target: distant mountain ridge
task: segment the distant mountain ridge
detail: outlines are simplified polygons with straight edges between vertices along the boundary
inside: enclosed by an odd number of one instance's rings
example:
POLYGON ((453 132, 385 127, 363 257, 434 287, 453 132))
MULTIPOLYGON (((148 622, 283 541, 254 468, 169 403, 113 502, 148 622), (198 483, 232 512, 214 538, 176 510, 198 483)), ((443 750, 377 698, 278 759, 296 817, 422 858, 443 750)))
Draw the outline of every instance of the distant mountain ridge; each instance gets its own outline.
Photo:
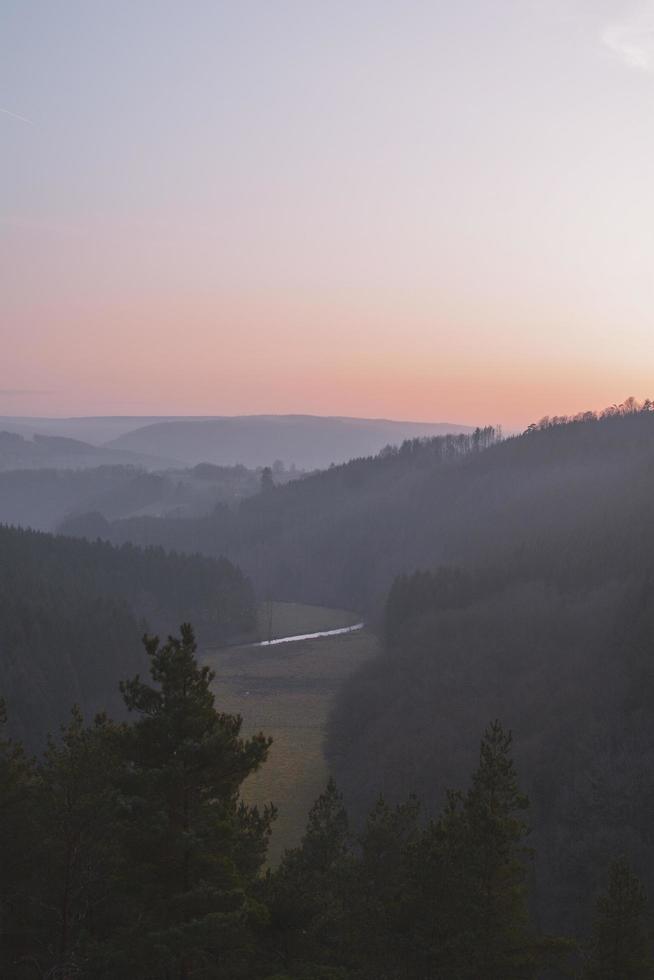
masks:
POLYGON ((254 415, 201 419, 180 419, 155 422, 119 436, 104 445, 109 448, 176 458, 191 466, 204 461, 220 465, 242 464, 251 467, 271 464, 277 459, 304 469, 317 469, 344 462, 350 459, 377 453, 388 444, 398 444, 409 438, 425 437, 473 431, 471 427, 452 423, 436 423, 303 415, 254 415))
MULTIPOLYGON (((35 433, 76 439, 99 446, 126 433, 153 423, 179 420, 182 416, 170 415, 162 416, 95 416, 61 417, 0 416, 0 430, 12 432, 31 438, 35 433)), ((198 420, 212 417, 199 415, 198 420)))
POLYGON ((20 469, 80 469, 105 465, 130 465, 146 469, 163 469, 174 465, 174 461, 127 450, 99 447, 70 437, 47 435, 37 433, 24 435, 18 432, 4 430, 0 421, 0 471, 20 469))

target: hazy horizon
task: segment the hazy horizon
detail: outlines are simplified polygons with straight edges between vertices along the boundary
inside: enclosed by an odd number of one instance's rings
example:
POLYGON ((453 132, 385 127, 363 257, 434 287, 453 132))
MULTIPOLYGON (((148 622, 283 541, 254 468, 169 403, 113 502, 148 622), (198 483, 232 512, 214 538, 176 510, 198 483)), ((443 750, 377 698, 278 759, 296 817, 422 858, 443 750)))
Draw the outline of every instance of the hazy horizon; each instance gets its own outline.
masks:
POLYGON ((653 0, 500 0, 496 3, 301 2, 118 2, 100 7, 73 0, 62 5, 8 0, 0 14, 0 163, 6 195, 0 209, 0 327, 3 355, 0 371, 0 414, 26 416, 299 414, 500 424, 516 430, 546 414, 572 413, 650 394, 654 304, 651 105, 654 92, 653 0))

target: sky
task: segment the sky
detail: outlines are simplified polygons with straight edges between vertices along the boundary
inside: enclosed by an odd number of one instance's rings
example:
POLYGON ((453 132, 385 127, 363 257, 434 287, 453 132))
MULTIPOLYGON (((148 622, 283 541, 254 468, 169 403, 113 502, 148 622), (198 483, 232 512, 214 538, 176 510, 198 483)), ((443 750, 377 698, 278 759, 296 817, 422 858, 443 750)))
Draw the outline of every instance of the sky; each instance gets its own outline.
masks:
POLYGON ((0 415, 74 415, 307 413, 523 426, 545 415, 569 413, 654 394, 654 0, 73 0, 4 0, 0 6, 0 415))

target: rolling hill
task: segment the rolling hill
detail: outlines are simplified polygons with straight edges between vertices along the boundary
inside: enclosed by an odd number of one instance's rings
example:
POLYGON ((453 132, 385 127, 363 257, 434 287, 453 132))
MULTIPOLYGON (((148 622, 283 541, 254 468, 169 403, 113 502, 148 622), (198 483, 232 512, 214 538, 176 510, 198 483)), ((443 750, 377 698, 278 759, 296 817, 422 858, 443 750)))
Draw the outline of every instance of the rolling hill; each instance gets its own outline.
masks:
POLYGON ((24 434, 4 429, 0 426, 0 471, 20 469, 80 469, 105 465, 130 465, 150 470, 160 470, 175 465, 174 460, 155 457, 147 453, 133 452, 129 450, 100 447, 69 437, 30 433, 24 434))
POLYGON ((374 454, 389 444, 395 444, 409 438, 473 431, 468 427, 446 423, 430 423, 291 415, 287 416, 246 416, 210 419, 181 419, 170 421, 160 421, 126 433, 106 443, 107 448, 179 459, 190 465, 203 461, 223 465, 241 464, 251 467, 271 465, 276 459, 305 470, 322 468, 356 457, 374 454))
MULTIPOLYGON (((214 555, 225 554, 246 570, 263 595, 357 610, 370 614, 398 574, 445 563, 481 564, 511 561, 516 549, 533 548, 544 564, 563 549, 592 579, 600 570, 588 566, 587 538, 606 542, 617 564, 624 561, 629 549, 617 547, 612 537, 617 514, 627 505, 649 514, 652 499, 650 477, 654 463, 654 412, 551 426, 498 442, 491 430, 482 430, 487 449, 467 435, 406 442, 400 449, 357 460, 297 480, 242 501, 237 510, 218 509, 208 517, 181 521, 141 518, 107 523, 101 534, 114 542, 131 541, 214 555)), ((99 533, 96 525, 86 532, 84 517, 64 526, 68 533, 99 533)), ((625 533, 636 536, 628 547, 645 548, 646 536, 631 523, 625 533)))

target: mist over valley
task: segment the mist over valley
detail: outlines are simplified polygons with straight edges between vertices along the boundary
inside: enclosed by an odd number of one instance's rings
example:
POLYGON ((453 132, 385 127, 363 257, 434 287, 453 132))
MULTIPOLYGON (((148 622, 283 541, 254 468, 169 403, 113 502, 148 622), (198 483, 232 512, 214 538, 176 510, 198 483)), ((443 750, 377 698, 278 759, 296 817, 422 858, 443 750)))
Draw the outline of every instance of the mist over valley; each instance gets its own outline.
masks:
POLYGON ((192 3, 7 0, 0 5, 0 878, 0 980, 654 980, 654 191, 654 0, 425 3, 196 0, 192 3))

